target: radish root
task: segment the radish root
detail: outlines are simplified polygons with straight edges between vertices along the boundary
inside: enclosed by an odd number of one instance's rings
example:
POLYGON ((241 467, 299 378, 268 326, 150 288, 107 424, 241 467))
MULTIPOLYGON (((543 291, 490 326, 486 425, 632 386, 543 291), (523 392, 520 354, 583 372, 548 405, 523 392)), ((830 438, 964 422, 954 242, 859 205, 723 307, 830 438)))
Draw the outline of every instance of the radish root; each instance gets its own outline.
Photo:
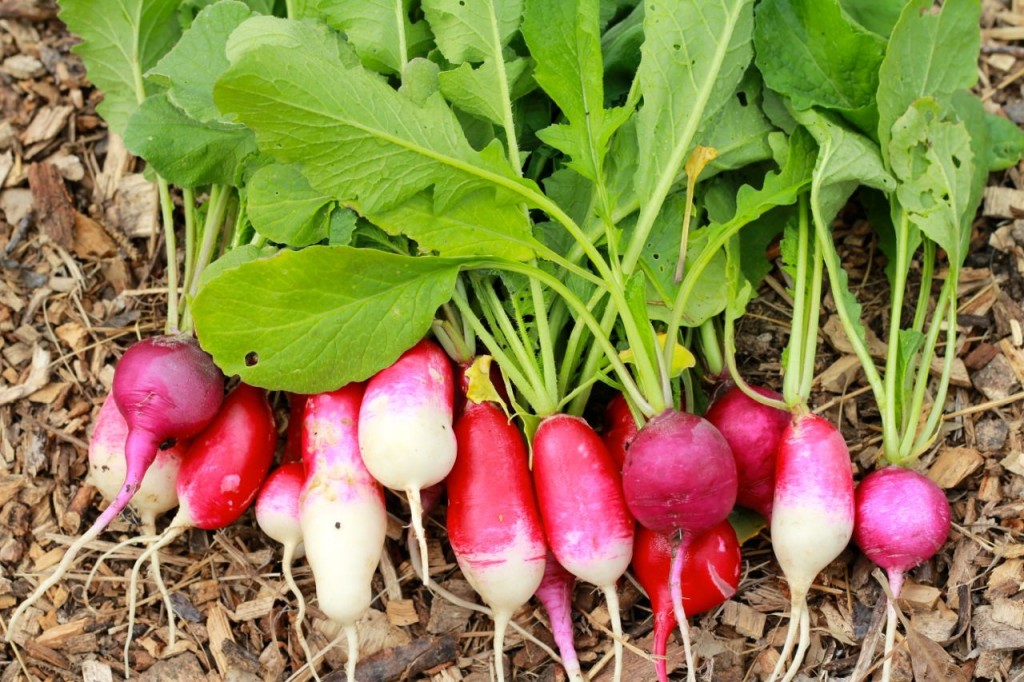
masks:
POLYGON ((613 642, 614 646, 614 671, 613 678, 614 682, 621 682, 623 663, 623 634, 620 613, 619 600, 614 583, 603 588, 602 587, 606 600, 614 636, 613 642))
POLYGON ((303 594, 296 584, 292 571, 292 564, 294 559, 295 545, 290 543, 284 545, 282 562, 284 581, 297 601, 297 636, 310 670, 315 679, 320 682, 320 678, 313 662, 313 656, 303 630, 306 608, 306 604, 303 594))
POLYGON ((809 613, 805 602, 800 613, 799 626, 799 644, 796 653, 790 666, 782 682, 791 682, 798 673, 803 663, 808 648, 810 643, 810 634, 809 613))
POLYGON ((897 614, 895 602, 899 597, 904 579, 903 573, 899 571, 888 572, 888 578, 891 595, 887 595, 887 619, 886 623, 884 656, 881 682, 889 682, 891 678, 892 658, 897 627, 897 614))
POLYGON ((127 546, 138 543, 154 542, 161 537, 155 533, 147 535, 135 536, 118 543, 106 551, 98 557, 85 582, 83 590, 83 598, 86 608, 93 610, 90 604, 88 595, 92 584, 99 569, 111 556, 127 546))
POLYGON ((356 670, 359 654, 358 630, 354 624, 347 624, 344 627, 348 648, 348 659, 346 663, 346 672, 347 682, 356 682, 356 670))
POLYGON ((508 625, 511 620, 511 614, 505 612, 500 613, 496 613, 493 617, 495 627, 493 643, 494 649, 494 660, 497 682, 505 682, 503 652, 503 645, 505 633, 508 625))
POLYGON ((785 642, 782 651, 770 677, 767 682, 774 682, 782 672, 783 667, 791 652, 796 641, 797 635, 800 628, 800 621, 801 615, 805 608, 806 602, 806 592, 799 593, 794 592, 792 597, 790 619, 785 642))
POLYGON ((406 490, 406 494, 410 507, 412 526, 419 548, 421 564, 421 577, 425 584, 429 583, 430 579, 428 550, 423 521, 423 510, 419 487, 412 487, 406 490))
POLYGON ((681 579, 683 566, 690 542, 690 534, 684 533, 674 550, 670 570, 670 586, 675 616, 681 631, 687 668, 687 682, 696 682, 696 676, 687 619, 682 601, 682 590, 681 579))
MULTIPOLYGON (((175 646, 177 633, 173 605, 171 600, 170 593, 165 584, 162 575, 158 550, 150 556, 150 574, 164 603, 167 614, 169 627, 168 636, 168 647, 173 650, 175 646)), ((156 535, 156 523, 154 515, 150 514, 141 519, 142 528, 147 535, 152 536, 156 535)))
MULTIPOLYGON (((137 601, 137 586, 139 574, 142 565, 155 553, 172 542, 187 530, 187 525, 173 525, 168 528, 157 542, 149 547, 137 560, 132 569, 129 583, 128 596, 129 597, 127 635, 123 653, 127 680, 130 673, 129 655, 133 634, 137 601)), ((172 610, 168 613, 169 629, 173 631, 174 614, 172 610)))

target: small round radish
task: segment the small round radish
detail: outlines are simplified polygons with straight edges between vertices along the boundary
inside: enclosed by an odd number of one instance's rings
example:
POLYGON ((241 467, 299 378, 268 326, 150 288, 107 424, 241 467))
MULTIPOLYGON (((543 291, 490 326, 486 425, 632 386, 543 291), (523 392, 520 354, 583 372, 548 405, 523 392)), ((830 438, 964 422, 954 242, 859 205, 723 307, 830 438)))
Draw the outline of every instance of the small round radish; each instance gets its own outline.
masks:
POLYGON ((797 674, 810 642, 806 598, 814 578, 844 550, 852 535, 854 524, 854 496, 851 463, 848 449, 839 430, 825 418, 811 414, 797 415, 783 432, 777 454, 775 491, 771 528, 773 550, 791 589, 791 621, 783 651, 770 680, 777 678, 794 644, 799 622, 800 644, 784 679, 788 682, 797 674))
MULTIPOLYGON (((715 425, 729 444, 736 461, 738 480, 737 504, 758 511, 770 524, 774 489, 776 451, 783 431, 791 419, 790 413, 758 402, 750 397, 739 388, 733 385, 718 396, 705 413, 705 418, 715 425)), ((750 387, 756 392, 766 397, 782 401, 780 394, 762 387, 750 387)))
POLYGON ((623 471, 623 487, 630 511, 639 522, 649 529, 665 534, 683 533, 679 545, 675 548, 670 580, 676 619, 681 628, 690 682, 695 682, 695 673, 682 594, 681 574, 691 540, 724 520, 732 510, 737 495, 737 477, 735 460, 726 440, 711 423, 700 417, 669 408, 652 418, 635 436, 629 446, 623 471))
POLYGON ((495 624, 494 646, 498 682, 505 680, 502 656, 504 633, 514 612, 530 600, 543 579, 547 549, 528 465, 528 455, 522 435, 497 404, 468 402, 455 425, 458 453, 455 464, 447 479, 449 501, 447 521, 450 544, 463 574, 492 611, 495 624))
MULTIPOLYGON (((951 526, 951 512, 949 502, 940 488, 928 478, 914 471, 896 466, 889 466, 871 473, 861 481, 855 492, 856 515, 853 536, 856 543, 872 561, 884 569, 887 573, 893 598, 898 599, 906 572, 932 557, 948 538, 951 526)), ((883 680, 889 680, 891 673, 891 651, 894 645, 896 622, 895 605, 890 601, 887 606, 886 657, 883 666, 883 680)))
POLYGON ((615 583, 627 569, 631 558, 635 524, 624 500, 621 477, 613 459, 594 430, 582 418, 561 414, 546 417, 538 426, 533 439, 533 465, 537 496, 546 538, 557 561, 576 577, 600 587, 606 596, 615 638, 615 681, 621 680, 622 658, 621 627, 615 583))
POLYGON ((535 594, 543 604, 551 625, 551 631, 560 654, 568 679, 574 682, 580 682, 584 680, 574 642, 571 607, 573 589, 577 578, 567 571, 555 558, 549 550, 546 561, 544 576, 535 594))
POLYGON ((125 448, 125 477, 119 490, 108 507, 82 536, 68 548, 58 566, 12 614, 7 630, 9 634, 17 631, 16 624, 25 611, 65 574, 82 548, 94 540, 130 502, 162 445, 171 440, 187 439, 195 435, 214 418, 223 398, 224 376, 191 336, 175 335, 147 339, 134 344, 121 358, 115 371, 112 395, 128 426, 125 448))
MULTIPOLYGON (((735 531, 728 521, 723 521, 692 541, 683 567, 682 580, 683 605, 687 615, 692 616, 719 606, 735 594, 740 581, 742 562, 740 547, 735 531)), ((637 530, 632 565, 636 577, 649 596, 654 616, 654 642, 655 668, 660 682, 667 682, 667 642, 676 622, 669 585, 673 544, 671 538, 640 526, 637 530)))
MULTIPOLYGON (((455 460, 457 449, 452 424, 453 416, 454 380, 449 358, 437 344, 425 339, 407 351, 393 364, 377 373, 367 383, 359 415, 359 444, 366 467, 376 480, 392 490, 404 491, 409 501, 413 527, 419 543, 422 560, 427 561, 426 538, 422 523, 421 489, 441 482, 450 472, 455 460)), ((423 565, 424 580, 429 584, 429 566, 423 565)))
POLYGON ((356 624, 369 608, 373 597, 371 583, 384 547, 387 518, 383 493, 380 485, 367 470, 360 452, 358 433, 360 408, 364 386, 355 382, 335 391, 311 396, 307 399, 303 420, 303 461, 306 467, 306 478, 300 501, 300 521, 306 556, 314 575, 319 608, 332 620, 343 627, 348 643, 347 680, 354 682, 359 651, 356 624))
POLYGON ((639 429, 635 419, 623 395, 618 393, 607 403, 604 414, 604 429, 602 437, 607 449, 621 472, 624 465, 628 445, 635 436, 639 429))
POLYGON ((296 618, 298 639, 313 674, 317 677, 311 652, 302 629, 306 610, 305 600, 293 577, 292 570, 293 560, 305 556, 300 517, 300 498, 305 480, 305 472, 302 462, 296 461, 282 465, 269 474, 260 489, 254 506, 257 523, 262 531, 283 546, 282 564, 284 578, 299 607, 296 618))

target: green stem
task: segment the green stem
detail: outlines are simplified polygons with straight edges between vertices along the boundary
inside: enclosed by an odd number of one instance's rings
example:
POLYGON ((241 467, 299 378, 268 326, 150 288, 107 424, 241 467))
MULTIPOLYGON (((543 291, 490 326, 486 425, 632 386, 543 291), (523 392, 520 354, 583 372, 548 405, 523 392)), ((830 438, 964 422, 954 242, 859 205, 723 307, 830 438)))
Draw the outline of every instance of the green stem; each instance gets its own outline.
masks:
POLYGON ((396 24, 399 46, 399 57, 400 61, 399 68, 399 78, 403 76, 405 67, 408 61, 407 46, 407 40, 405 30, 405 12, 403 0, 394 0, 395 4, 395 12, 396 24))
POLYGON ((731 378, 736 387, 740 389, 746 396, 761 404, 781 410, 790 410, 789 406, 783 401, 779 401, 763 395, 755 391, 744 379, 738 369, 735 348, 735 329, 734 318, 726 312, 726 323, 724 331, 725 361, 731 378))
POLYGON ((896 257, 891 295, 889 335, 884 380, 885 389, 887 400, 882 418, 883 428, 883 451, 888 454, 900 450, 899 442, 903 425, 909 423, 908 418, 916 423, 917 416, 907 413, 905 404, 901 406, 902 386, 896 386, 901 376, 897 370, 900 360, 900 336, 905 292, 909 270, 909 243, 911 236, 911 225, 907 213, 901 210, 896 227, 896 257), (903 407, 903 424, 899 420, 899 407, 903 407))
POLYGON ((802 379, 799 390, 800 404, 805 406, 809 402, 815 371, 815 359, 816 355, 820 313, 820 306, 823 282, 823 261, 820 248, 814 248, 812 244, 812 264, 811 285, 808 298, 807 309, 807 320, 805 328, 805 337, 804 356, 802 364, 802 379))
MULTIPOLYGON (((196 231, 195 197, 193 188, 183 188, 182 192, 184 212, 185 234, 185 268, 182 286, 187 293, 190 289, 195 267, 196 231)), ((187 299, 184 307, 188 307, 187 299)))
POLYGON ((231 197, 231 189, 225 186, 215 185, 211 188, 208 203, 209 207, 203 227, 200 248, 196 261, 193 279, 188 295, 194 297, 198 292, 198 286, 202 273, 213 259, 214 251, 218 237, 220 233, 226 210, 231 197))
POLYGON ((167 319, 165 323, 165 331, 169 334, 178 332, 181 324, 178 305, 179 293, 177 253, 176 237, 174 227, 173 206, 170 195, 168 182, 158 175, 157 180, 165 239, 167 287, 168 302, 167 307, 167 319))
MULTIPOLYGON (((561 389, 563 393, 567 391, 575 369, 578 365, 578 345, 575 338, 590 330, 582 322, 574 327, 566 353, 572 362, 563 362, 563 383, 561 389)), ((577 384, 590 384, 590 378, 598 373, 600 360, 604 357, 601 347, 594 343, 587 345, 586 355, 576 380, 577 384)), ((582 415, 590 395, 590 390, 580 392, 576 392, 566 411, 570 414, 582 415)), ((609 337, 617 317, 617 312, 614 306, 605 306, 602 315, 600 322, 605 337, 609 337)), ((593 297, 588 303, 588 308, 593 309, 597 302, 593 297)))
POLYGON ((806 200, 804 194, 801 198, 798 227, 796 271, 793 298, 793 319, 784 370, 783 387, 783 396, 788 405, 799 405, 800 388, 802 381, 804 353, 804 345, 806 341, 807 323, 807 297, 809 246, 809 235, 806 200))
POLYGON ((297 18, 295 4, 295 0, 285 0, 286 12, 286 18, 291 19, 297 18))
MULTIPOLYGON (((908 456, 915 459, 931 446, 938 434, 939 422, 944 412, 944 406, 956 353, 956 298, 954 285, 954 292, 950 294, 947 317, 947 330, 943 369, 939 382, 939 387, 932 405, 926 422, 908 456)), ((930 367, 930 361, 928 366, 922 368, 924 374, 930 367)))
POLYGON ((720 377, 723 373, 725 366, 721 347, 719 341, 713 318, 709 318, 700 325, 699 330, 701 341, 701 347, 705 365, 709 374, 715 377, 720 377))
POLYGON ((558 369, 554 352, 554 337, 549 326, 548 315, 544 300, 542 285, 530 277, 530 284, 534 308, 534 315, 536 322, 542 361, 541 365, 545 386, 546 394, 557 403, 559 397, 558 380, 558 369))
POLYGON ((934 280, 934 272, 936 256, 936 244, 929 239, 925 239, 923 245, 921 279, 914 316, 912 329, 922 334, 927 317, 931 295, 932 284, 934 280))

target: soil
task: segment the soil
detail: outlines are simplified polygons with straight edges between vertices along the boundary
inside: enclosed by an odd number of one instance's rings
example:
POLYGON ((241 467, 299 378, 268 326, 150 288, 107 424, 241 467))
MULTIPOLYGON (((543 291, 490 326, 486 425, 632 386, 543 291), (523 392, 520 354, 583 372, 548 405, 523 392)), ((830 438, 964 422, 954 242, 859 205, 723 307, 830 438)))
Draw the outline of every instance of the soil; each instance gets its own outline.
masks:
MULTIPOLYGON (((100 564, 99 555, 140 531, 136 519, 126 513, 89 548, 82 561, 31 610, 15 632, 6 631, 11 614, 96 515, 102 500, 85 481, 88 429, 110 387, 115 363, 129 344, 163 329, 163 262, 153 188, 118 139, 109 137, 94 107, 100 96, 92 87, 52 4, 42 0, 0 0, 0 628, 11 641, 0 644, 0 680, 109 680, 126 674, 122 651, 127 637, 127 575, 141 551, 135 544, 118 547, 100 564), (86 577, 99 564, 88 590, 86 577)), ((919 464, 946 492, 953 508, 953 531, 941 552, 909 575, 900 604, 905 621, 895 657, 894 680, 1024 680, 1024 180, 1021 166, 992 177, 976 226, 961 289, 958 358, 942 438, 919 464)), ((192 531, 163 552, 164 579, 172 591, 179 636, 171 647, 165 610, 148 577, 143 582, 128 660, 132 677, 145 681, 310 679, 296 635, 296 601, 283 584, 280 548, 258 531, 250 513, 226 531, 192 531)), ((423 679, 435 682, 489 680, 491 620, 426 594, 412 571, 405 542, 403 501, 394 496, 386 555, 374 584, 377 600, 360 629, 363 657, 359 680, 423 679)), ((723 606, 691 620, 700 679, 726 682, 761 679, 773 668, 785 634, 789 596, 763 530, 744 545, 744 573, 738 594, 723 606)), ((872 565, 852 547, 819 576, 810 596, 812 637, 801 680, 875 679, 879 676, 884 597, 872 565)), ((826 296, 813 407, 841 425, 860 476, 872 468, 879 449, 878 417, 826 296)), ((984 0, 979 92, 989 110, 1024 123, 1024 3, 984 0)), ((752 381, 779 386, 779 349, 785 345, 791 312, 783 274, 775 269, 739 330, 742 369, 752 381)), ((871 327, 880 330, 889 300, 883 265, 869 223, 852 207, 838 220, 836 238, 871 327)), ((610 679, 609 618, 598 591, 580 584, 573 598, 577 640, 584 668, 598 680, 610 679)), ((622 613, 630 647, 625 680, 655 680, 650 659, 652 620, 647 600, 628 579, 621 585, 622 613)), ((344 679, 344 646, 328 647, 337 633, 317 608, 309 566, 299 560, 294 574, 310 607, 305 626, 325 679, 344 679)), ((513 679, 560 680, 565 675, 546 653, 510 630, 504 660, 513 679)), ((443 505, 428 519, 434 579, 464 597, 473 598, 443 539, 443 505)), ((543 610, 534 602, 516 614, 515 621, 545 643, 552 641, 543 610)), ((681 646, 675 638, 669 654, 674 679, 682 679, 681 646)), ((287 420, 287 402, 276 396, 282 434, 287 420)))

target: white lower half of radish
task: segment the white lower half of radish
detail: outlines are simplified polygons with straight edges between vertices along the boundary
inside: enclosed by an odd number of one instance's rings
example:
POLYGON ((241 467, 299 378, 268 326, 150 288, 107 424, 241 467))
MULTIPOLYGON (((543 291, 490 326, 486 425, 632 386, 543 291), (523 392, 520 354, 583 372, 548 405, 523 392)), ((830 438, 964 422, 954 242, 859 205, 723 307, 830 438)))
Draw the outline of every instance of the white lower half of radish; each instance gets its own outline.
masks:
POLYGON ((614 584, 626 571, 632 558, 633 546, 633 536, 625 536, 617 543, 612 543, 611 538, 601 538, 600 547, 584 538, 577 544, 566 547, 558 547, 561 551, 556 553, 557 560, 565 569, 578 578, 593 585, 604 586, 614 584))
POLYGON ((403 405, 400 411, 392 405, 393 399, 384 392, 365 398, 360 412, 359 431, 359 443, 365 465, 373 477, 383 485, 394 490, 420 489, 438 483, 446 477, 453 467, 457 450, 450 411, 440 405, 422 404, 403 405))
POLYGON ((780 505, 777 500, 772 515, 771 529, 773 549, 779 563, 792 588, 796 589, 801 586, 809 587, 815 576, 837 557, 849 543, 852 535, 853 523, 845 507, 828 510, 816 505, 808 506, 792 504, 780 505))
POLYGON ((493 610, 511 613, 529 601, 539 586, 544 575, 546 556, 546 549, 537 547, 535 543, 523 541, 492 551, 478 551, 471 553, 457 553, 458 564, 472 587, 493 610))

